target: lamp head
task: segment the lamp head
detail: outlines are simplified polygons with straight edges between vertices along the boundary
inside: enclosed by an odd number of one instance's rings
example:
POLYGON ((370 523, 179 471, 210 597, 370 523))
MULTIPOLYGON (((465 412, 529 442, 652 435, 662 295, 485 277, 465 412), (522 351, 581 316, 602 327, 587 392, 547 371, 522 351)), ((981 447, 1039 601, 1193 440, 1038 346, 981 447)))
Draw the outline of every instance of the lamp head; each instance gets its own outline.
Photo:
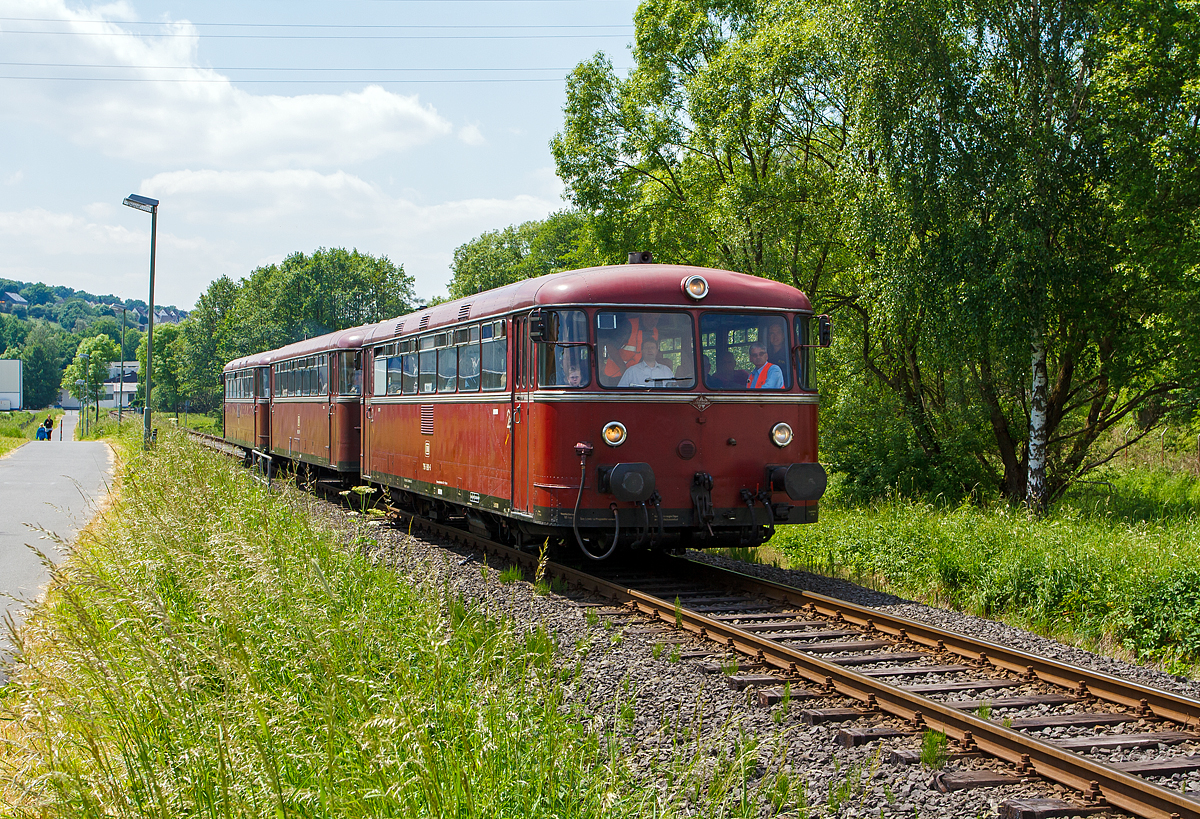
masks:
POLYGON ((154 213, 159 205, 159 200, 154 199, 136 194, 131 194, 123 200, 123 205, 150 213, 154 213))

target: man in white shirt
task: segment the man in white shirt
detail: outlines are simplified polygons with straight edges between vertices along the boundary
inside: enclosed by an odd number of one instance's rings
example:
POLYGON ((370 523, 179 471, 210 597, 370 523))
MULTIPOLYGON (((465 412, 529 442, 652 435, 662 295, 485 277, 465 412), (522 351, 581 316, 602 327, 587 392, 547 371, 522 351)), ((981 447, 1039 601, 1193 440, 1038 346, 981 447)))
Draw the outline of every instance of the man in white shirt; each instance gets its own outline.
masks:
POLYGON ((640 361, 626 369, 620 380, 618 387, 660 387, 667 386, 668 382, 674 380, 674 374, 671 368, 657 361, 658 349, 658 344, 654 339, 646 338, 641 345, 642 356, 640 361))

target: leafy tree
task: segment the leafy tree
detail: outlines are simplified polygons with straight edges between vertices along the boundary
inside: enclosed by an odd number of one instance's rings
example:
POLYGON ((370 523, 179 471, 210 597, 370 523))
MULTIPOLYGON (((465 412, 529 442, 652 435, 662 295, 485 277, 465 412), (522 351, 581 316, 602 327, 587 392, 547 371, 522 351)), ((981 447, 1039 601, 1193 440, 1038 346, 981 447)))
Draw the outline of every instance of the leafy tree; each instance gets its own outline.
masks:
POLYGON ((578 212, 563 211, 552 215, 541 221, 532 221, 485 233, 455 249, 452 266, 453 276, 449 289, 450 298, 461 298, 506 284, 555 272, 601 263, 601 257, 590 233, 591 221, 578 212))
POLYGON ((56 300, 55 291, 43 283, 39 282, 38 283, 30 284, 21 289, 20 294, 29 304, 32 307, 45 304, 53 304, 56 300))
POLYGON ((55 332, 44 322, 32 322, 24 341, 20 356, 23 363, 23 376, 24 380, 23 403, 30 408, 42 408, 55 403, 62 380, 61 347, 55 332))
POLYGON ((1040 510, 1081 474, 1112 457, 1121 446, 1096 450, 1103 433, 1136 418, 1143 435, 1195 379, 1196 326, 1178 309, 1196 297, 1189 275, 1195 244, 1197 118, 1197 32, 1194 13, 1180 7, 1070 2, 1048 7, 975 0, 959 3, 852 6, 850 19, 869 70, 859 81, 854 173, 857 232, 875 251, 839 302, 854 311, 867 368, 898 397, 926 456, 940 462, 965 425, 989 427, 994 444, 974 455, 1008 496, 1040 510), (1147 85, 1153 87, 1155 117, 1142 107, 1147 85), (1176 152, 1165 168, 1155 155, 1163 144, 1176 152), (1131 68, 1130 49, 1146 59, 1131 68))
POLYGON ((108 376, 110 362, 115 361, 119 353, 117 345, 104 334, 85 339, 80 343, 73 359, 64 372, 60 385, 85 406, 98 400, 103 395, 103 385, 108 376))
MULTIPOLYGON (((151 399, 151 409, 163 411, 179 412, 185 397, 182 393, 180 373, 182 368, 178 356, 178 340, 181 336, 179 325, 165 324, 155 327, 153 338, 154 342, 153 367, 153 385, 151 399)), ((137 359, 139 363, 138 387, 134 400, 144 403, 145 391, 146 355, 147 347, 146 338, 143 338, 137 350, 137 359)))

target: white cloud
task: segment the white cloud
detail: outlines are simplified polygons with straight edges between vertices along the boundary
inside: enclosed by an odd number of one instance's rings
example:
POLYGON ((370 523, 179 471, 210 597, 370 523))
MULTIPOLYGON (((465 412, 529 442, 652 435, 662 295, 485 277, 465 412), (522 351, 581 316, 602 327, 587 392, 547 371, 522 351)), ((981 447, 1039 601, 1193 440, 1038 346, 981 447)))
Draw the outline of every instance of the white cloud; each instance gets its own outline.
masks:
POLYGON ((21 182, 25 177, 24 171, 19 170, 9 175, 5 178, 5 184, 9 186, 15 185, 21 182))
MULTIPOLYGON (((299 250, 309 252, 320 246, 345 246, 388 257, 416 278, 418 295, 428 297, 445 291, 452 249, 488 229, 543 217, 563 205, 553 197, 520 195, 509 198, 477 198, 423 205, 390 194, 352 174, 289 169, 273 171, 180 171, 158 174, 140 185, 139 192, 160 199, 156 289, 159 301, 187 308, 217 276, 243 277, 255 267, 299 250)), ((0 276, 24 280, 44 280, 98 293, 136 294, 145 289, 150 218, 123 208, 102 209, 88 206, 85 215, 51 213, 42 209, 0 212, 0 242, 7 250, 0 258, 0 276), (60 273, 71 256, 77 259, 70 278, 60 273)))
POLYGON ((479 146, 485 144, 486 140, 481 131, 475 124, 469 124, 459 129, 458 138, 465 144, 472 146, 479 146))
POLYGON ((216 71, 201 66, 198 57, 199 38, 195 27, 183 20, 161 29, 171 37, 133 36, 114 19, 135 16, 127 4, 70 10, 63 0, 0 0, 0 16, 56 19, 56 23, 5 23, 0 31, 0 50, 13 62, 119 65, 121 70, 56 69, 68 75, 115 76, 147 81, 123 82, 30 82, 17 84, 7 107, 56 128, 66 130, 74 141, 113 156, 178 165, 281 168, 311 165, 336 166, 393 154, 453 133, 453 125, 417 97, 395 94, 375 85, 342 94, 260 95, 247 92, 216 71), (20 30, 66 29, 80 33, 73 37, 22 35, 20 30))

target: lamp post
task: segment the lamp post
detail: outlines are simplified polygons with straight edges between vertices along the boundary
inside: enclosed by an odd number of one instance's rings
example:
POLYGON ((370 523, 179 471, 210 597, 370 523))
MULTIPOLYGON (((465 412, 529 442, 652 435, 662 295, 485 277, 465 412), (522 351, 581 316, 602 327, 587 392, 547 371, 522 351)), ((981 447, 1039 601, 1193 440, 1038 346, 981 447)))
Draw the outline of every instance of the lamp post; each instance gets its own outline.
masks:
POLYGON ((85 438, 88 433, 89 428, 87 403, 90 395, 90 356, 86 353, 82 353, 78 356, 83 364, 84 375, 82 380, 78 382, 82 384, 81 393, 81 408, 85 425, 85 438))
POLYGON ((149 448, 151 440, 151 409, 152 369, 154 302, 154 280, 157 212, 159 200, 153 199, 135 194, 131 194, 122 201, 124 205, 149 213, 152 217, 149 287, 147 345, 146 368, 146 386, 143 412, 144 422, 144 448, 149 448))
POLYGON ((120 378, 118 406, 118 429, 120 430, 121 426, 123 407, 123 390, 125 370, 124 355, 126 316, 126 308, 122 307, 121 349, 120 378))

